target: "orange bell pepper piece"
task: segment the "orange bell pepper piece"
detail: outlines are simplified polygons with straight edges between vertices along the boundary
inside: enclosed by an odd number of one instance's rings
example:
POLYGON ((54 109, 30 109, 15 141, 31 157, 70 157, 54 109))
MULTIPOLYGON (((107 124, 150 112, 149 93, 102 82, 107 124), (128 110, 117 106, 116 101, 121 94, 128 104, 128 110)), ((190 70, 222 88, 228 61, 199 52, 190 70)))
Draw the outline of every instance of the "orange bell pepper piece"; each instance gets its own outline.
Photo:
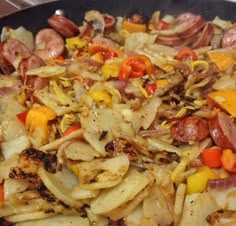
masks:
POLYGON ((225 149, 224 151, 223 149, 223 153, 221 158, 222 164, 225 170, 229 171, 230 172, 236 173, 236 154, 232 152, 233 151, 229 149, 225 149))
POLYGON ((138 32, 145 32, 147 28, 146 24, 139 24, 131 22, 127 20, 123 20, 122 27, 121 25, 121 30, 125 30, 129 32, 129 33, 138 32))

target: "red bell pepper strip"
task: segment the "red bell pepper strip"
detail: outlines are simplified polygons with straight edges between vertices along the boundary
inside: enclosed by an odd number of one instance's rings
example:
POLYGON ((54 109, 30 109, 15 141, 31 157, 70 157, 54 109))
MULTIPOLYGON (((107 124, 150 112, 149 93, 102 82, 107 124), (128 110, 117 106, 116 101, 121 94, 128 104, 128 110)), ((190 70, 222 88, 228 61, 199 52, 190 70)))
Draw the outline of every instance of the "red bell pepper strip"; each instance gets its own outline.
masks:
POLYGON ((145 89, 148 95, 153 95, 155 92, 157 88, 157 85, 155 81, 154 83, 152 83, 146 84, 145 89))
POLYGON ((205 165, 211 168, 220 167, 222 166, 221 155, 222 157, 222 150, 220 148, 216 147, 214 148, 210 148, 204 149, 201 153, 201 157, 202 161, 204 164, 205 165))
POLYGON ((19 120, 20 121, 24 124, 25 124, 27 115, 28 113, 28 111, 27 111, 20 113, 16 115, 19 120))
POLYGON ((134 56, 130 56, 125 59, 122 63, 119 70, 118 74, 118 78, 121 80, 126 80, 129 78, 138 78, 143 76, 147 74, 153 74, 154 70, 154 67, 151 61, 147 56, 143 55, 136 55, 134 56))
POLYGON ((194 61, 198 59, 198 58, 196 54, 192 49, 186 47, 182 49, 177 53, 177 56, 176 54, 175 59, 182 61, 183 60, 189 59, 194 61))
POLYGON ((89 43, 88 48, 88 52, 93 55, 94 54, 99 52, 104 53, 102 54, 109 52, 114 54, 112 55, 117 55, 117 57, 122 57, 122 52, 117 49, 103 44, 89 43))
POLYGON ((166 22, 162 20, 159 20, 157 27, 159 30, 167 30, 169 27, 169 23, 166 22))
POLYGON ((4 185, 2 184, 0 184, 0 202, 3 202, 4 200, 4 185))
POLYGON ((78 125, 73 125, 68 128, 63 132, 63 136, 65 136, 76 130, 80 129, 81 127, 78 125))
POLYGON ((104 60, 113 59, 118 57, 118 56, 117 52, 111 52, 113 51, 109 52, 103 52, 102 55, 104 60))

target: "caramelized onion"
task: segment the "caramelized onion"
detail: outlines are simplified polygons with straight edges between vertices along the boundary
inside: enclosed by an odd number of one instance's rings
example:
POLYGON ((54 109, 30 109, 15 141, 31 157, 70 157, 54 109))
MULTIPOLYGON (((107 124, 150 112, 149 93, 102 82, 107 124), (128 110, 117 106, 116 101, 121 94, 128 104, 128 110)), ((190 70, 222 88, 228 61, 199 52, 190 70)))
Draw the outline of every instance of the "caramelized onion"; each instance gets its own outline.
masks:
POLYGON ((221 190, 236 186, 236 174, 235 174, 233 175, 232 175, 226 178, 214 179, 212 179, 208 180, 207 188, 208 190, 212 189, 216 189, 221 190))

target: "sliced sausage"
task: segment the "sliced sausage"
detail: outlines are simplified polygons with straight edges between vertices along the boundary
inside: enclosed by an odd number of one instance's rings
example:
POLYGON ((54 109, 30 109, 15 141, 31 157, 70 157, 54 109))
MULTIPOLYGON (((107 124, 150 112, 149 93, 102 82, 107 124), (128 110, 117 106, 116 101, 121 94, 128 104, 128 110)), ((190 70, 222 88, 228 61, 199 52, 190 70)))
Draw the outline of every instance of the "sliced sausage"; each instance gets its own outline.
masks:
POLYGON ((231 149, 235 151, 236 151, 236 126, 232 119, 231 120, 230 116, 223 112, 219 112, 218 114, 209 121, 210 134, 216 145, 223 149, 231 149))
POLYGON ((176 18, 176 25, 175 29, 177 34, 182 38, 185 39, 190 37, 196 34, 204 27, 205 23, 205 21, 202 16, 189 13, 178 15, 180 16, 176 18))
POLYGON ((70 20, 63 16, 62 15, 54 14, 53 16, 48 19, 48 21, 49 25, 53 28, 64 37, 67 38, 69 38, 75 36, 79 34, 79 29, 77 25, 70 20))
POLYGON ((141 14, 141 12, 140 12, 136 10, 137 11, 132 12, 128 15, 126 16, 128 17, 124 18, 131 22, 137 24, 145 24, 147 19, 146 17, 141 14))
POLYGON ((176 140, 183 142, 196 141, 200 141, 207 137, 209 134, 209 129, 208 124, 206 120, 196 116, 191 116, 187 117, 178 121, 177 123, 172 126, 170 132, 171 132, 171 136, 176 140))
POLYGON ((90 40, 94 34, 94 27, 90 24, 85 24, 87 25, 83 25, 79 27, 80 32, 79 37, 82 38, 90 40))
POLYGON ((105 31, 110 31, 114 26, 116 22, 116 21, 115 17, 108 14, 103 14, 103 16, 105 24, 105 31))
POLYGON ((20 63, 18 67, 18 72, 20 76, 24 79, 25 77, 25 73, 29 70, 37 68, 45 65, 44 61, 39 57, 33 54, 29 57, 25 59, 23 59, 20 63))
POLYGON ((192 48, 198 48, 206 46, 209 44, 213 35, 213 25, 209 23, 206 23, 206 24, 203 29, 201 34, 197 40, 192 46, 192 48))
POLYGON ((225 48, 229 48, 236 49, 236 27, 234 27, 230 29, 224 33, 222 41, 222 47, 225 48))
POLYGON ((195 17, 195 14, 188 12, 184 13, 183 13, 177 16, 175 20, 175 24, 178 25, 186 22, 190 20, 195 17))
POLYGON ((178 46, 182 44, 183 40, 181 39, 177 36, 165 36, 159 35, 156 40, 156 42, 163 45, 171 46, 175 47, 173 46, 178 46))
POLYGON ((27 80, 27 93, 28 99, 29 97, 32 101, 33 102, 38 102, 34 95, 33 95, 36 90, 40 90, 44 88, 49 85, 49 79, 47 78, 41 78, 37 76, 29 76, 27 80))
POLYGON ((35 54, 41 58, 45 61, 49 60, 47 59, 55 58, 61 55, 64 51, 65 46, 63 38, 54 30, 49 28, 48 28, 40 30, 36 35, 35 40, 35 54))
POLYGON ((92 43, 100 45, 103 45, 114 48, 116 47, 116 43, 110 39, 108 38, 106 38, 100 35, 96 35, 92 40, 92 43))
POLYGON ((11 38, 7 40, 6 40, 0 44, 0 67, 3 73, 5 74, 9 74, 13 72, 17 66, 17 59, 28 58, 32 53, 25 44, 16 39, 11 39, 11 38))

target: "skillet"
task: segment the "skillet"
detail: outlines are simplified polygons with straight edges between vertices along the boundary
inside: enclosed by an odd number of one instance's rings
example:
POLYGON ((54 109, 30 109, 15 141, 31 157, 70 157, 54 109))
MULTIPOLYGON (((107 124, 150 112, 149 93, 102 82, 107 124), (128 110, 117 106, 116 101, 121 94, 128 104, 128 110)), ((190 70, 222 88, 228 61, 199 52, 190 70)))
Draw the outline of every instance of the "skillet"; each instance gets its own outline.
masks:
POLYGON ((205 18, 210 20, 214 18, 216 15, 224 19, 234 20, 234 13, 236 9, 236 3, 229 2, 218 0, 197 0, 199 1, 191 0, 186 1, 176 0, 161 1, 153 0, 149 0, 148 4, 142 0, 121 0, 117 1, 107 0, 82 0, 78 1, 74 0, 62 0, 62 1, 47 3, 21 11, 5 17, 0 20, 0 29, 4 26, 10 26, 14 28, 19 26, 23 26, 34 32, 46 26, 48 26, 46 22, 49 17, 54 13, 56 9, 64 9, 67 17, 78 24, 81 23, 85 11, 92 9, 96 9, 102 12, 108 13, 112 15, 124 15, 136 9, 142 9, 143 14, 147 15, 151 15, 152 12, 158 9, 164 14, 166 13, 176 15, 182 12, 191 12, 202 15, 205 18))
POLYGON ((116 1, 108 0, 62 0, 43 4, 20 11, 0 19, 0 30, 4 26, 10 26, 14 28, 19 26, 23 26, 34 32, 46 26, 48 26, 46 22, 49 17, 54 13, 56 9, 64 9, 67 17, 77 23, 81 22, 85 11, 92 9, 96 9, 102 12, 109 13, 115 16, 124 15, 135 10, 141 10, 144 15, 151 15, 151 13, 158 9, 164 14, 168 13, 169 14, 176 15, 183 12, 191 12, 202 15, 205 19, 213 19, 216 15, 223 19, 235 20, 236 3, 220 0, 180 0, 167 0, 163 1, 159 0, 120 0, 116 1))

